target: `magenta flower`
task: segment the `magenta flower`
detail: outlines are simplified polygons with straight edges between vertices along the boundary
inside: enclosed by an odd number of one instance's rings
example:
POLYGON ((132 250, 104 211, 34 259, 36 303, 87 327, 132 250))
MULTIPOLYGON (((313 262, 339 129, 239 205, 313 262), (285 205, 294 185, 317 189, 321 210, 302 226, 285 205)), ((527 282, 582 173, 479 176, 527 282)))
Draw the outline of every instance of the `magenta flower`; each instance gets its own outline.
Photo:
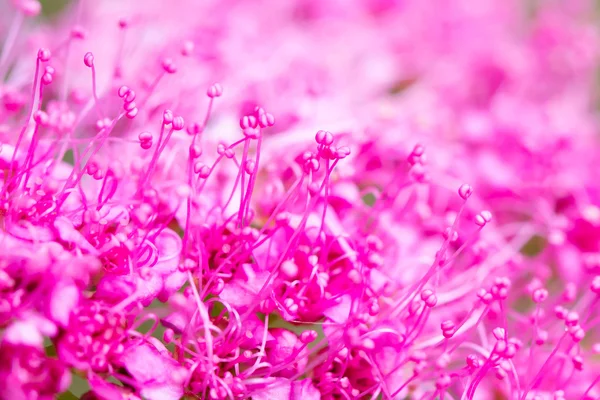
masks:
POLYGON ((595 167, 600 156, 597 110, 597 72, 600 62, 597 4, 591 0, 541 2, 376 0, 275 2, 263 0, 204 2, 73 2, 51 16, 51 1, 13 0, 0 5, 0 255, 0 399, 31 400, 75 397, 89 400, 268 399, 555 400, 600 398, 600 312, 600 191, 595 167))

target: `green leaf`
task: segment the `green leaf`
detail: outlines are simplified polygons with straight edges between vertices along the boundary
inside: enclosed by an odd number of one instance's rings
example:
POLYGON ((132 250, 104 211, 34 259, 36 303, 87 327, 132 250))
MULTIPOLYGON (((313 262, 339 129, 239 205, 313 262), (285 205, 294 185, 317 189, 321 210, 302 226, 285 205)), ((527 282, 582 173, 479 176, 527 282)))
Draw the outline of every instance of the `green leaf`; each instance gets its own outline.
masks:
POLYGON ((522 254, 528 257, 534 257, 538 255, 546 248, 547 242, 544 237, 537 235, 533 235, 529 240, 521 249, 522 254))
POLYGON ((79 397, 74 395, 74 394, 69 391, 68 391, 58 395, 57 400, 78 400, 79 398, 79 397))
POLYGON ((362 198, 364 204, 370 207, 371 207, 375 204, 376 200, 376 198, 374 194, 372 193, 366 193, 362 198))
MULTIPOLYGON (((82 395, 90 390, 90 386, 88 380, 83 377, 73 372, 71 384, 67 393, 71 394, 76 397, 73 397, 77 399, 82 395)), ((71 397, 68 397, 64 399, 71 399, 71 397)))
POLYGON ((56 346, 55 348, 54 344, 49 344, 51 345, 45 346, 45 354, 49 357, 56 357, 57 353, 56 346))
POLYGON ((42 16, 46 18, 50 18, 62 12, 71 1, 69 0, 39 0, 42 7, 42 16))
POLYGON ((74 165, 74 155, 72 150, 67 150, 65 153, 65 154, 62 161, 68 164, 73 165, 74 165))

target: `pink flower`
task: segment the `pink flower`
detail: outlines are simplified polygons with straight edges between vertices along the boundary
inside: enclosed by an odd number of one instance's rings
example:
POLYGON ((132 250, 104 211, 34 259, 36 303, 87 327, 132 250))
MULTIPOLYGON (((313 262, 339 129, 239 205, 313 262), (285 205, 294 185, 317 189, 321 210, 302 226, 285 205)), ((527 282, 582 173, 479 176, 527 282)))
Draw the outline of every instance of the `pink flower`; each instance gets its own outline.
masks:
POLYGON ((91 388, 83 399, 394 399, 592 399, 600 394, 598 371, 600 278, 600 195, 595 168, 600 152, 596 111, 599 31, 592 1, 543 2, 527 8, 517 0, 446 1, 380 0, 270 2, 266 0, 199 2, 83 2, 67 7, 50 20, 38 0, 15 0, 1 5, 0 27, 5 39, 0 50, 0 362, 0 398, 52 399, 69 390, 70 373, 86 378, 91 388))
POLYGON ((4 398, 27 400, 33 398, 46 399, 51 400, 55 394, 66 390, 70 383, 70 375, 59 360, 46 357, 41 349, 23 344, 13 344, 4 339, 0 345, 0 376, 4 383, 0 388, 0 395, 4 398))
POLYGON ((141 385, 140 395, 150 400, 155 399, 179 399, 183 394, 183 389, 182 384, 185 377, 185 373, 176 361, 169 356, 167 351, 164 347, 162 352, 151 344, 135 344, 130 347, 126 348, 121 358, 121 362, 134 379, 141 385))

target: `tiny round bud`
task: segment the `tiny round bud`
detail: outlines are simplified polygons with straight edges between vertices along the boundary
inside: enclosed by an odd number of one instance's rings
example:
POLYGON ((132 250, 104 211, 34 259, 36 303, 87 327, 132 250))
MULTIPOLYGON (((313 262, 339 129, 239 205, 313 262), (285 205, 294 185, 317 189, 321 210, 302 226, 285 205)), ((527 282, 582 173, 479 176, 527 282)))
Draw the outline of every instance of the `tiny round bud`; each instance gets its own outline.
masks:
POLYGON ((421 292, 421 298, 429 308, 434 307, 437 303, 437 298, 432 290, 426 289, 421 292))
POLYGON ((204 164, 202 163, 196 163, 194 167, 194 171, 198 174, 200 178, 205 179, 209 176, 210 172, 210 168, 204 164))
POLYGON ((264 114, 259 115, 259 123, 262 128, 273 126, 275 122, 275 119, 272 114, 268 113, 264 113, 264 114))
POLYGON ((213 294, 218 295, 221 293, 224 288, 225 284, 222 278, 218 278, 212 291, 213 294))
POLYGON ((179 116, 178 116, 174 118, 172 124, 174 130, 178 131, 183 129, 184 127, 184 121, 183 117, 179 116))
POLYGON ((133 100, 132 102, 125 102, 123 107, 125 111, 130 111, 136 108, 136 104, 133 100))
POLYGON ((486 224, 485 218, 480 214, 477 214, 475 217, 475 223, 477 226, 484 227, 486 224))
POLYGON ((349 148, 345 146, 341 146, 343 147, 339 147, 335 152, 335 156, 336 155, 338 159, 342 159, 347 157, 351 152, 349 148))
POLYGON ((486 223, 489 223, 492 219, 492 215, 490 211, 484 210, 479 214, 482 216, 486 223))
POLYGON ((447 320, 443 322, 442 321, 441 328, 443 332, 443 336, 447 339, 451 338, 456 332, 456 328, 454 322, 450 320, 447 320))
POLYGON ((15 3, 17 7, 24 15, 32 17, 39 15, 41 11, 41 3, 37 0, 22 0, 15 3))
POLYGON ((437 303, 437 297, 434 295, 427 299, 428 300, 424 303, 429 307, 435 307, 435 306, 437 303))
POLYGON ((128 94, 130 90, 127 86, 123 85, 119 87, 118 92, 118 96, 122 98, 128 94))
POLYGON ((199 157, 202 153, 202 148, 197 144, 195 144, 190 146, 189 151, 190 157, 194 159, 199 157))
POLYGON ((533 301, 537 303, 540 303, 546 300, 548 296, 548 292, 546 289, 542 288, 538 288, 533 292, 532 297, 533 301))
POLYGON ((42 75, 42 80, 41 78, 42 84, 47 85, 51 84, 53 80, 53 75, 47 72, 42 75))
POLYGON ((258 124, 256 117, 252 115, 244 115, 240 120, 240 128, 244 130, 248 129, 249 128, 256 128, 258 124))
POLYGON ((505 338, 506 333, 504 329, 500 327, 498 327, 494 329, 492 333, 497 340, 500 340, 505 338))
POLYGON ((333 142, 333 136, 330 132, 322 130, 319 130, 315 136, 315 139, 317 143, 322 145, 327 146, 331 145, 333 142))
POLYGON ((219 83, 214 83, 207 91, 207 96, 211 98, 221 97, 219 96, 221 96, 223 92, 223 88, 222 87, 219 83))
POLYGON ((35 112, 33 116, 35 122, 39 125, 43 126, 47 124, 49 119, 47 113, 43 111, 39 110, 35 112))
POLYGON ((455 325, 453 321, 451 320, 446 320, 441 323, 441 329, 444 330, 450 330, 455 328, 455 325))
POLYGON ((425 301, 428 298, 432 295, 433 295, 433 291, 429 289, 426 289, 422 291, 420 295, 421 299, 425 301))
POLYGON ((473 191, 471 186, 467 184, 462 184, 464 185, 461 185, 458 191, 460 197, 465 200, 469 198, 471 195, 473 191))
POLYGON ((580 342, 585 336, 585 332, 581 327, 577 327, 571 334, 572 338, 575 342, 580 342))
POLYGON ((245 172, 248 174, 253 174, 254 172, 255 166, 256 164, 254 160, 250 159, 246 161, 245 166, 245 172))
POLYGON ((446 228, 443 234, 444 238, 451 242, 456 242, 458 239, 458 232, 454 230, 453 230, 449 227, 447 228, 446 228))
POLYGON ((126 115, 129 119, 133 119, 138 113, 138 109, 137 108, 133 108, 133 109, 127 112, 126 115))
POLYGON ((262 301, 261 301, 258 307, 260 312, 264 313, 265 314, 270 314, 276 307, 276 306, 272 299, 268 298, 262 301))
POLYGON ((51 57, 51 51, 45 48, 41 48, 38 50, 38 54, 37 56, 40 61, 45 62, 49 61, 51 57))
POLYGON ((566 315, 566 319, 565 320, 567 325, 570 326, 574 326, 578 324, 579 320, 579 314, 573 310, 566 315))
POLYGON ((486 293, 483 297, 482 299, 484 304, 488 304, 487 305, 491 304, 494 298, 492 294, 490 293, 486 293))
POLYGON ((90 175, 94 175, 98 168, 97 164, 95 162, 91 162, 87 165, 86 170, 86 172, 90 175))
POLYGON ((452 329, 448 330, 444 330, 442 333, 444 337, 444 338, 449 339, 453 337, 456 332, 456 330, 455 329, 452 329))
POLYGON ((568 313, 568 310, 561 306, 556 306, 554 309, 555 314, 557 318, 562 320, 565 319, 568 313))
POLYGON ((168 328, 164 331, 163 338, 164 340, 167 344, 172 342, 174 337, 174 332, 172 329, 168 328))
POLYGON ((312 159, 311 159, 307 162, 308 166, 308 169, 313 171, 314 172, 319 170, 320 166, 320 164, 318 160, 314 158, 312 159))
POLYGON ((163 114, 163 124, 165 125, 169 124, 173 122, 173 114, 171 110, 165 110, 163 114))
POLYGON ((544 330, 538 330, 538 331, 536 334, 535 341, 537 345, 542 345, 547 341, 548 337, 548 332, 544 330))
POLYGON ((379 304, 375 301, 371 303, 371 304, 368 311, 369 315, 374 316, 378 314, 380 310, 380 308, 379 304))
POLYGON ((84 56, 84 64, 88 67, 93 67, 94 63, 94 57, 92 53, 91 52, 87 52, 84 56))
POLYGON ((177 70, 176 66, 170 58, 167 58, 162 61, 162 67, 164 71, 170 74, 174 74, 177 70))
POLYGON ((300 334, 300 341, 305 344, 311 343, 312 342, 316 339, 318 335, 316 331, 312 330, 308 330, 303 332, 300 334))
POLYGON ((126 94, 124 98, 124 101, 129 103, 134 101, 136 97, 136 95, 135 91, 131 90, 129 90, 126 94))
POLYGON ((187 56, 191 55, 195 47, 193 42, 188 40, 189 41, 185 41, 182 46, 181 53, 183 56, 187 56))
POLYGON ((289 279, 292 279, 296 277, 298 273, 299 269, 295 262, 291 260, 287 260, 281 263, 280 270, 283 276, 289 279))

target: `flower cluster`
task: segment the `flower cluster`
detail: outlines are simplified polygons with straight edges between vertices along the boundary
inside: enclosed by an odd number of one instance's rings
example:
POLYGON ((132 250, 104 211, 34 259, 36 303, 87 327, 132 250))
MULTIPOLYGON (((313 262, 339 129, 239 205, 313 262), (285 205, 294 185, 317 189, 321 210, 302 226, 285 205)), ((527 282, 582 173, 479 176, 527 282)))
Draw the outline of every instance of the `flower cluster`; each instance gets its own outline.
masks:
POLYGON ((45 20, 39 0, 14 0, 1 5, 0 31, 5 40, 0 52, 0 399, 35 400, 78 397, 89 400, 288 399, 592 400, 600 397, 600 185, 596 171, 600 150, 596 112, 596 81, 600 58, 600 31, 594 20, 596 2, 585 0, 530 2, 507 0, 190 1, 76 1, 58 15, 45 20))

